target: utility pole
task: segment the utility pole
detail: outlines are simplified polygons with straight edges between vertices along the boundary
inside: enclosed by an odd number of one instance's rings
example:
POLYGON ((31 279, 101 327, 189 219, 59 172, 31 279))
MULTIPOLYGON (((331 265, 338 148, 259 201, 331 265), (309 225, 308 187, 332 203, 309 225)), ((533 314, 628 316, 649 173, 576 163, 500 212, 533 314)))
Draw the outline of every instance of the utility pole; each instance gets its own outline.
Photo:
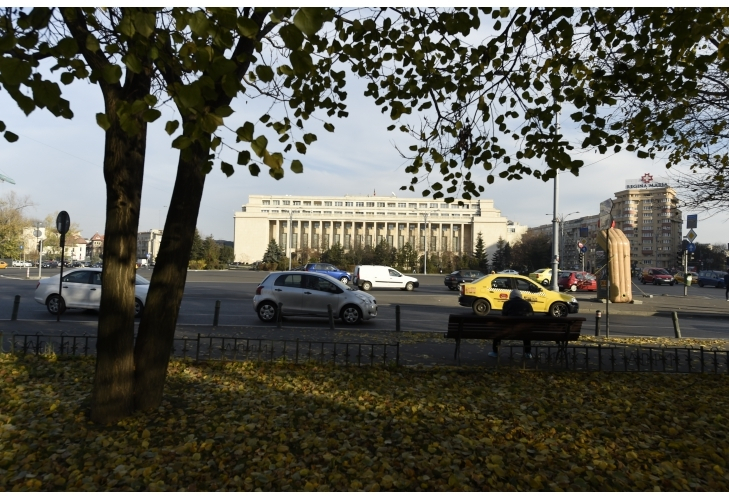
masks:
POLYGON ((427 261, 428 241, 429 235, 427 221, 428 215, 429 214, 425 213, 423 214, 424 218, 425 233, 424 242, 424 274, 428 275, 427 274, 427 261))

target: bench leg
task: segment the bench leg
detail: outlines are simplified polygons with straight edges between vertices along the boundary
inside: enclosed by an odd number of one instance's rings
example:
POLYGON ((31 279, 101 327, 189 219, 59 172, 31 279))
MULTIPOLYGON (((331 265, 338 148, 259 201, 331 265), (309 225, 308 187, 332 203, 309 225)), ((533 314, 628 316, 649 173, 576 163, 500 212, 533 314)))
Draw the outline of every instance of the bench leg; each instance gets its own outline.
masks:
POLYGON ((454 359, 458 362, 456 363, 460 364, 460 340, 458 337, 456 340, 456 344, 454 354, 454 359))

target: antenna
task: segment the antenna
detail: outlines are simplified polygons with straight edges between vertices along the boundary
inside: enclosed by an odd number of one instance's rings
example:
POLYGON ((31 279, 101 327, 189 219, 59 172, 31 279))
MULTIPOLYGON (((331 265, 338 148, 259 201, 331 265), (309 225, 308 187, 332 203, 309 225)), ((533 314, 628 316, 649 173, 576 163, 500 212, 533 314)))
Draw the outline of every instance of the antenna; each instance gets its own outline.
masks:
POLYGON ((2 174, 0 174, 0 181, 4 182, 8 182, 12 184, 16 184, 14 180, 13 179, 2 174))
POLYGON ((391 192, 392 196, 395 197, 396 197, 396 194, 393 192, 391 192))

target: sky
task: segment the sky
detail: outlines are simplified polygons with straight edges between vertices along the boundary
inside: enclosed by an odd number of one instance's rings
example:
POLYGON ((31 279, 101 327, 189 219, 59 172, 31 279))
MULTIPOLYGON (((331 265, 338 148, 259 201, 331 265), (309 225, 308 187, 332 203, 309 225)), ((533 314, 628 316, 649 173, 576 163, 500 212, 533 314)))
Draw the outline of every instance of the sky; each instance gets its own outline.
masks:
MULTIPOLYGON (((319 136, 303 158, 304 174, 287 171, 283 179, 276 182, 264 169, 258 177, 252 177, 243 166, 229 179, 217 168, 208 175, 197 224, 200 234, 222 240, 233 240, 233 216, 247 201, 250 194, 339 196, 344 195, 394 195, 404 198, 421 196, 422 184, 415 192, 401 191, 399 187, 409 184, 411 175, 405 173, 406 162, 395 148, 406 149, 413 142, 404 133, 385 130, 392 123, 369 98, 363 96, 364 85, 354 77, 348 77, 348 118, 329 120, 337 127, 334 133, 326 132, 317 120, 309 120, 307 130, 319 136)), ((6 94, 0 90, 0 120, 21 138, 13 144, 0 138, 0 173, 13 179, 16 184, 0 183, 0 196, 14 190, 20 196, 28 195, 35 204, 25 212, 28 217, 40 219, 65 209, 86 238, 104 231, 105 186, 102 172, 104 132, 96 123, 95 114, 103 111, 103 101, 99 88, 79 81, 62 89, 75 114, 72 120, 57 118, 40 108, 26 117, 6 94)), ((578 178, 566 172, 559 175, 558 214, 568 219, 599 213, 599 203, 625 188, 625 179, 637 179, 647 172, 656 177, 666 176, 666 170, 661 163, 637 158, 629 152, 603 155, 591 152, 578 156, 586 163, 578 178)), ((175 118, 171 106, 165 106, 162 118, 150 124, 139 230, 144 231, 163 227, 175 177, 178 150, 171 148, 171 137, 163 130, 166 120, 175 118)), ((475 177, 486 187, 480 198, 494 200, 494 206, 507 218, 523 225, 533 226, 550 223, 553 206, 553 181, 546 182, 533 178, 509 181, 497 178, 493 185, 485 184, 486 172, 475 177)), ((696 243, 729 243, 729 220, 727 215, 708 216, 699 212, 696 243)), ((237 99, 233 104, 235 113, 224 121, 234 130, 246 121, 255 121, 263 112, 262 103, 237 99)), ((563 130, 568 137, 576 137, 565 123, 563 130)), ((229 156, 227 160, 234 164, 235 156, 229 156)), ((684 211, 684 217, 696 211, 684 211)))

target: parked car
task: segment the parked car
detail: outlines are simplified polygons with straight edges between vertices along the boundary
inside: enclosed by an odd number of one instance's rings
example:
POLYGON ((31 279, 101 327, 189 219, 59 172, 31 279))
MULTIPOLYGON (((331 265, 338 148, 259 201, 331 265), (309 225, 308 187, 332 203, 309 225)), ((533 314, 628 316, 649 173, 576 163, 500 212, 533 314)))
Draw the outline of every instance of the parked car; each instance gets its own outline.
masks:
POLYGON ((558 286, 560 291, 569 290, 573 292, 578 291, 597 291, 597 279, 595 275, 582 271, 560 271, 558 278, 558 286))
POLYGON ((530 303, 535 313, 542 312, 554 317, 564 317, 570 314, 576 314, 579 310, 579 304, 574 296, 546 289, 529 278, 510 274, 491 274, 473 282, 460 285, 459 305, 472 308, 473 312, 480 316, 485 316, 492 310, 501 310, 504 304, 509 298, 510 291, 515 288, 521 291, 524 299, 530 303))
POLYGON ((373 265, 363 265, 355 267, 353 279, 353 283, 362 290, 367 291, 373 288, 397 288, 410 291, 420 286, 417 278, 401 274, 400 272, 387 266, 373 265))
POLYGON ((85 267, 84 263, 79 261, 74 261, 71 267, 76 268, 81 268, 85 267))
POLYGON ((552 268, 543 268, 535 271, 529 274, 529 278, 537 282, 542 284, 543 286, 547 286, 550 284, 552 275, 552 268))
POLYGON ((8 266, 7 262, 3 261, 0 261, 0 269, 6 269, 8 266))
POLYGON ((332 309, 333 315, 347 324, 353 324, 377 317, 377 305, 374 296, 355 289, 327 275, 300 271, 283 271, 270 273, 257 288, 253 300, 253 306, 260 319, 265 322, 273 322, 278 316, 278 303, 282 305, 282 316, 310 315, 328 317, 328 305, 332 309))
POLYGON ((32 267, 32 265, 30 262, 24 261, 13 260, 12 262, 12 266, 15 267, 32 267))
MULTIPOLYGON (((682 271, 678 271, 673 277, 675 282, 677 283, 684 284, 685 279, 684 276, 684 272, 682 271)), ((698 274, 695 272, 688 272, 691 276, 691 285, 697 285, 698 283, 698 274)))
POLYGON ((725 271, 708 270, 704 271, 700 271, 698 274, 698 284, 700 287, 709 286, 713 286, 717 288, 724 288, 725 286, 724 279, 725 271))
MULTIPOLYGON (((37 284, 34 297, 37 302, 45 305, 51 314, 63 313, 67 308, 94 309, 99 309, 102 286, 102 271, 98 268, 85 268, 83 269, 72 269, 63 273, 61 294, 59 297, 59 275, 41 279, 37 284)), ((145 304, 149 286, 149 281, 137 274, 135 284, 135 313, 137 317, 141 316, 145 304)))
POLYGON ((645 268, 642 273, 640 280, 642 284, 650 284, 657 285, 668 284, 672 286, 676 283, 676 279, 666 270, 661 268, 645 268))
POLYGON ((507 269, 499 271, 498 270, 497 274, 517 274, 518 276, 519 272, 518 271, 511 269, 507 269))
POLYGON ((480 270, 457 270, 445 276, 444 281, 445 286, 452 290, 457 290, 460 284, 466 282, 471 282, 485 275, 480 270))
POLYGON ((42 268, 57 268, 59 265, 59 263, 55 261, 46 261, 42 263, 42 268))
POLYGON ((338 269, 336 266, 326 263, 309 263, 304 266, 306 272, 315 272, 328 275, 344 283, 348 283, 352 281, 352 275, 346 271, 338 269))

